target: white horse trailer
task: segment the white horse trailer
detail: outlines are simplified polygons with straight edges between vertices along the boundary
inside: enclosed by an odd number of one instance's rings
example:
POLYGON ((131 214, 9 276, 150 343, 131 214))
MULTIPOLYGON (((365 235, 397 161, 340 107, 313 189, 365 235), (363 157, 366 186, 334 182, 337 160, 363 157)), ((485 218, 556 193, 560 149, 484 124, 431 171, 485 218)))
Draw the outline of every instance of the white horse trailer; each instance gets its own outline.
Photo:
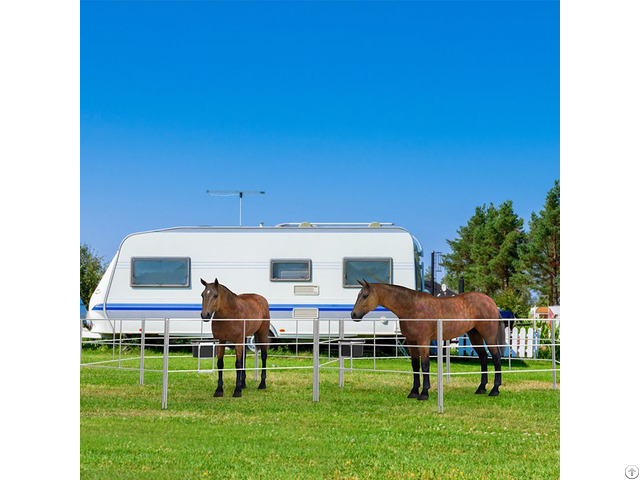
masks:
MULTIPOLYGON (((178 227, 131 234, 124 239, 91 298, 87 319, 93 323, 93 332, 108 336, 117 334, 139 333, 144 318, 146 334, 163 334, 163 323, 151 319, 178 318, 183 320, 170 322, 171 334, 211 336, 209 324, 200 319, 202 286, 200 279, 211 282, 216 278, 235 293, 257 293, 269 300, 272 335, 285 338, 306 337, 312 335, 312 318, 348 318, 360 288, 358 280, 391 283, 419 290, 424 290, 421 244, 407 230, 388 224, 302 224, 280 224, 274 227, 178 227)), ((345 322, 345 335, 371 334, 374 327, 376 335, 396 335, 399 329, 395 314, 379 306, 368 318, 385 318, 384 322, 345 322)), ((320 322, 321 333, 327 334, 328 322, 320 322)))

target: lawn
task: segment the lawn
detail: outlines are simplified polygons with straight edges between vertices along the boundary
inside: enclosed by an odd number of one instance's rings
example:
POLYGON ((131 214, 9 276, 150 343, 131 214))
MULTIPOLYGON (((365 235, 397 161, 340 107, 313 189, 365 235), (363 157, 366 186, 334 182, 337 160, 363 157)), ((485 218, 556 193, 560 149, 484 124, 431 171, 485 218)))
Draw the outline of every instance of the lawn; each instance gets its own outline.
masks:
MULTIPOLYGON (((328 479, 403 478, 440 479, 543 479, 559 477, 559 390, 552 389, 550 372, 504 373, 500 396, 474 395, 480 376, 453 376, 444 389, 444 414, 437 414, 436 376, 432 377, 431 397, 425 402, 405 398, 411 388, 410 374, 355 372, 345 374, 345 388, 338 388, 338 370, 320 370, 320 402, 312 402, 312 370, 268 370, 267 390, 258 390, 251 370, 247 374, 247 386, 242 398, 232 398, 235 372, 224 372, 225 397, 213 398, 217 377, 200 373, 170 373, 167 411, 161 409, 162 374, 147 371, 144 386, 138 385, 139 372, 82 367, 81 372, 81 478, 86 479, 328 479)), ((268 367, 310 366, 311 358, 286 358, 273 356, 268 359, 268 367)), ((408 359, 376 359, 376 369, 409 371, 411 363, 408 359)), ((110 349, 84 349, 83 363, 111 359, 110 349)), ((196 369, 195 358, 173 358, 186 352, 173 352, 169 369, 196 369)), ((473 359, 452 360, 451 372, 480 371, 473 359)), ((530 370, 550 367, 550 361, 513 361, 513 369, 530 370)), ((161 359, 148 359, 145 367, 161 369, 161 359)), ((358 360, 353 366, 372 368, 372 360, 358 360)), ((122 364, 137 369, 137 359, 122 364)), ((122 358, 139 356, 134 348, 122 358)), ((232 357, 226 357, 225 367, 233 367, 232 357)), ((436 373, 436 361, 432 360, 432 372, 436 373)), ((490 365, 490 383, 494 376, 490 365)))

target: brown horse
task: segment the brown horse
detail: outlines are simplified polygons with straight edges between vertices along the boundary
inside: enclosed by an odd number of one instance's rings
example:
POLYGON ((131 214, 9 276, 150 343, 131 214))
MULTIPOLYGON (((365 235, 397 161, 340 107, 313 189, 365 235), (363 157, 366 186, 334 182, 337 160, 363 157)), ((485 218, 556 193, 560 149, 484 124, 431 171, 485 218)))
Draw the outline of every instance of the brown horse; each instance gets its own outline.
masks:
MULTIPOLYGON (((481 361, 481 382, 475 394, 486 394, 488 356, 483 345, 484 339, 491 353, 495 370, 494 386, 489 395, 498 396, 501 383, 501 349, 495 345, 505 345, 505 328, 502 321, 483 321, 483 319, 501 319, 500 313, 494 301, 486 295, 478 292, 470 292, 447 298, 437 298, 429 294, 399 286, 381 283, 369 284, 366 280, 360 283, 362 287, 350 316, 355 321, 360 321, 364 315, 381 305, 391 311, 400 319, 466 319, 458 321, 443 321, 443 340, 452 339, 467 332, 481 361)), ((429 377, 429 356, 430 342, 437 338, 437 323, 430 321, 399 321, 400 329, 408 344, 414 373, 413 386, 408 398, 428 399, 429 377), (423 390, 419 394, 420 380, 420 365, 423 373, 423 390)))
POLYGON ((220 346, 217 350, 217 366, 219 375, 217 388, 213 397, 223 397, 223 388, 222 371, 224 367, 224 345, 228 340, 235 344, 236 358, 235 366, 236 370, 236 386, 232 397, 242 397, 242 389, 246 387, 246 379, 245 362, 246 356, 244 344, 247 336, 254 335, 256 346, 260 348, 262 363, 261 382, 257 388, 266 389, 266 365, 270 323, 269 306, 265 298, 256 294, 243 294, 237 295, 216 280, 212 283, 208 283, 201 279, 203 285, 201 318, 206 321, 212 319, 211 326, 213 338, 219 340, 220 346), (257 319, 245 321, 215 320, 217 319, 257 319))

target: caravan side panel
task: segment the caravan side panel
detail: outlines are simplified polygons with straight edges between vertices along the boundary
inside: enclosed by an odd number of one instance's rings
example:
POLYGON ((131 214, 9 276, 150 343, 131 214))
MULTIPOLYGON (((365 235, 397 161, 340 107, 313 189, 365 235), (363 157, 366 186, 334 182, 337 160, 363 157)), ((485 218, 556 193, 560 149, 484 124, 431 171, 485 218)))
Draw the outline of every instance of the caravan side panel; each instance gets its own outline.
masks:
MULTIPOLYGON (((176 321, 172 326, 172 334, 207 334, 210 327, 200 320, 202 279, 211 283, 215 278, 236 293, 257 293, 266 297, 270 304, 273 329, 281 336, 310 335, 312 331, 311 318, 348 318, 360 288, 344 287, 345 259, 389 259, 391 267, 391 283, 416 289, 416 266, 413 239, 406 230, 399 228, 183 228, 177 228, 130 235, 124 241, 98 288, 100 293, 93 296, 89 311, 96 327, 108 333, 119 330, 121 320, 123 332, 140 330, 140 318, 188 318, 192 321, 176 321), (139 286, 132 282, 132 261, 140 258, 187 258, 189 262, 189 283, 183 286, 139 286), (274 278, 274 260, 294 262, 293 268, 304 269, 308 261, 310 273, 308 278, 303 275, 297 280, 274 278), (98 322, 107 318, 112 321, 98 322)), ((350 319, 345 324, 345 332, 353 334, 371 334, 372 322, 352 323, 350 319)), ((397 322, 390 321, 387 326, 377 322, 377 333, 395 334, 397 322)), ((368 315, 375 317, 396 318, 392 313, 381 307, 368 315)))

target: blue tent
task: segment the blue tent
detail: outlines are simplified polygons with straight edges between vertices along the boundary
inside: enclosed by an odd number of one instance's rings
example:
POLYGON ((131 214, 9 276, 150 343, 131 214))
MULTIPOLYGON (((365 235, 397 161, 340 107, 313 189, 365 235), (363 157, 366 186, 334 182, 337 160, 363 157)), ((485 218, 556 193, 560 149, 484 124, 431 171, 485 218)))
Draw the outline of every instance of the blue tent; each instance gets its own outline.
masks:
POLYGON ((501 317, 503 318, 514 319, 516 318, 514 313, 512 311, 506 310, 500 310, 501 317))

